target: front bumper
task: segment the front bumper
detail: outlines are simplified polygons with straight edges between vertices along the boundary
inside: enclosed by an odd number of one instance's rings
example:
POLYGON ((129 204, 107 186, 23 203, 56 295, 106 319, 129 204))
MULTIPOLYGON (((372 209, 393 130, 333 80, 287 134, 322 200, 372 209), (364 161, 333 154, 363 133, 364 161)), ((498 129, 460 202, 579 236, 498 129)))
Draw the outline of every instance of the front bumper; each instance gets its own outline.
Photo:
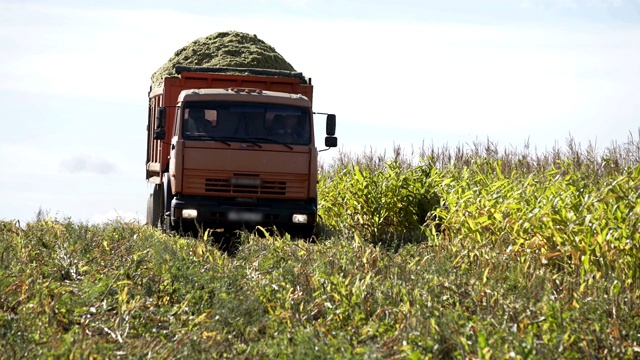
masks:
MULTIPOLYGON (((275 228, 292 233, 308 235, 313 231, 316 222, 317 206, 316 198, 307 201, 297 200, 269 199, 255 199, 216 197, 182 196, 178 195, 171 202, 171 222, 174 227, 194 222, 208 228, 221 229, 228 231, 243 229, 252 230, 259 226, 266 228, 275 228), (307 223, 294 223, 294 215, 306 215, 307 223), (188 214, 191 210, 196 210, 198 215, 194 218, 185 218, 181 214, 188 214)), ((295 216, 296 220, 300 221, 301 216, 295 216)))

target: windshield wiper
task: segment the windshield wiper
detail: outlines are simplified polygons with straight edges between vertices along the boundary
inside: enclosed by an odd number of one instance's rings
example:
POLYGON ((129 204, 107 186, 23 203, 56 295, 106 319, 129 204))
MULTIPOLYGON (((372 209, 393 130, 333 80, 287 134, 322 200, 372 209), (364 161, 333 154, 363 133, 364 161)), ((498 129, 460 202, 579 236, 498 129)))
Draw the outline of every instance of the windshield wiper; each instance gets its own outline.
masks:
POLYGON ((223 143, 229 147, 232 145, 224 139, 222 139, 217 137, 213 137, 209 135, 202 133, 198 133, 189 135, 188 136, 185 140, 210 140, 223 143))
POLYGON ((262 146, 254 141, 252 138, 246 139, 248 138, 238 137, 212 137, 212 140, 228 143, 226 142, 247 142, 252 144, 258 147, 258 148, 262 148, 262 146))
POLYGON ((263 148, 258 142, 269 143, 273 143, 282 145, 286 147, 291 150, 294 148, 288 144, 281 141, 273 138, 261 137, 252 137, 248 138, 238 137, 220 137, 212 136, 201 133, 197 133, 189 136, 187 140, 191 139, 204 140, 208 140, 220 142, 230 147, 231 146, 230 142, 244 142, 251 143, 259 148, 263 148))
POLYGON ((259 148, 262 148, 262 145, 261 145, 255 141, 260 139, 252 138, 235 137, 231 137, 225 136, 227 137, 210 137, 212 140, 222 142, 230 146, 229 142, 247 142, 252 144, 259 148))
POLYGON ((287 144, 276 139, 263 137, 252 137, 251 140, 260 141, 270 143, 274 143, 279 144, 285 146, 291 150, 293 150, 293 147, 287 144))
POLYGON ((261 145, 254 140, 254 138, 250 138, 252 139, 243 139, 243 142, 248 142, 258 147, 258 148, 262 148, 262 145, 261 145))

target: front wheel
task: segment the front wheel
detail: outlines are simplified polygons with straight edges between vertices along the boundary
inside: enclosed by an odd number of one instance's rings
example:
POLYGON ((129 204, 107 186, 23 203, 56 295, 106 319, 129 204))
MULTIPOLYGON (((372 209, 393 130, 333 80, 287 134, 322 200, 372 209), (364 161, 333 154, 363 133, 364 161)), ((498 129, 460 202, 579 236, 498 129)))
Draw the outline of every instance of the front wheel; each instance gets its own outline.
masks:
POLYGON ((161 222, 163 214, 163 206, 162 202, 163 200, 163 196, 162 185, 155 185, 152 194, 150 194, 147 205, 147 219, 146 223, 154 227, 161 227, 161 222))
POLYGON ((146 221, 146 225, 150 225, 153 224, 153 194, 149 194, 149 197, 147 203, 146 221))
POLYGON ((172 223, 171 214, 171 202, 173 199, 173 197, 169 175, 167 172, 163 175, 162 194, 162 229, 166 232, 174 231, 178 228, 172 223))

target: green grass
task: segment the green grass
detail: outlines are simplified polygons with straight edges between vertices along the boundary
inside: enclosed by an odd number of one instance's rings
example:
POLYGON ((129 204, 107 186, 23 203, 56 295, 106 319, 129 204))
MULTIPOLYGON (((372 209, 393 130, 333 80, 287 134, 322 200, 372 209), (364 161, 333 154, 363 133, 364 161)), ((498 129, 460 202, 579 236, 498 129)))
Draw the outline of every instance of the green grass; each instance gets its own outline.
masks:
POLYGON ((41 216, 25 225, 8 220, 0 223, 0 358, 218 358, 523 358, 636 358, 640 357, 640 151, 634 141, 596 156, 569 143, 566 150, 539 155, 521 152, 499 153, 489 144, 463 151, 422 150, 415 161, 398 150, 390 158, 373 154, 343 156, 322 170, 320 211, 324 218, 320 238, 314 243, 276 237, 241 236, 236 251, 230 255, 202 236, 196 239, 165 235, 151 228, 121 221, 92 225, 41 216))

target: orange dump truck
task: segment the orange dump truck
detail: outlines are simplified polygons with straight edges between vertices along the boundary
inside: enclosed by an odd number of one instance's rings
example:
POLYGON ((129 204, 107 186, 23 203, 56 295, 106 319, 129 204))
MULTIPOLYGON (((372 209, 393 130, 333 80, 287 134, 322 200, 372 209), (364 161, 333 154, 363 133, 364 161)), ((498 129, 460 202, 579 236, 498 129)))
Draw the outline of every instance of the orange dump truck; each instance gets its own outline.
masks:
MULTIPOLYGON (((205 68, 176 66, 177 77, 167 77, 160 86, 150 91, 148 124, 146 178, 154 186, 147 203, 147 223, 169 230, 176 230, 198 224, 211 228, 229 231, 245 228, 252 231, 258 225, 307 237, 311 235, 315 227, 317 211, 317 150, 314 140, 314 113, 312 109, 313 85, 299 72, 253 69, 205 68)), ((325 146, 329 148, 337 146, 335 115, 322 113, 326 116, 325 146)))

